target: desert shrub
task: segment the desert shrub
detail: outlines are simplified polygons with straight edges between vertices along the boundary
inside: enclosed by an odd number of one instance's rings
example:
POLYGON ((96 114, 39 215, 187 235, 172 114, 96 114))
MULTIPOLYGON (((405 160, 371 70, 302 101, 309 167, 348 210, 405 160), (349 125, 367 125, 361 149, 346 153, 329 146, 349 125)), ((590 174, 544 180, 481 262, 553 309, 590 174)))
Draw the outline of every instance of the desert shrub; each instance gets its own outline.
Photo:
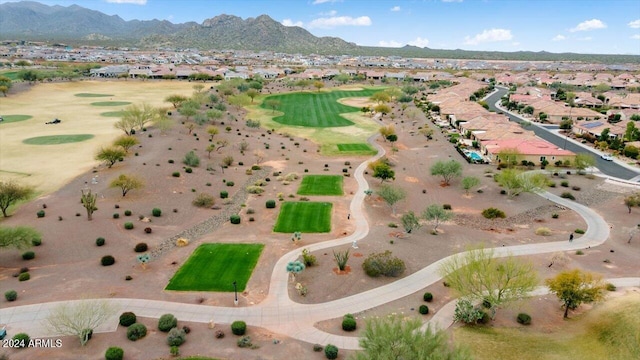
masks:
POLYGON ((569 187, 569 182, 565 180, 563 181, 561 181, 561 186, 564 187, 569 187))
POLYGON ((551 215, 553 219, 555 219, 559 218, 559 214, 558 213, 554 213, 551 215))
POLYGON ((194 170, 190 167, 185 167, 184 169, 186 173, 192 173, 193 171, 194 170))
POLYGON ((420 305, 419 308, 419 313, 423 315, 425 315, 429 313, 429 309, 427 305, 420 305))
POLYGON ((561 197, 566 199, 575 200, 575 199, 574 195, 570 192, 563 192, 561 195, 561 197))
POLYGON ((148 246, 146 243, 142 242, 135 245, 134 250, 135 252, 139 253, 147 251, 148 247, 148 246))
POLYGON ((121 216, 120 215, 119 213, 113 213, 113 216, 112 214, 113 219, 117 219, 121 216))
POLYGON ((329 344, 324 347, 325 357, 328 359, 337 359, 338 355, 338 349, 335 345, 329 344))
POLYGON ((368 256, 364 261, 362 266, 366 274, 372 277, 377 277, 381 275, 391 277, 395 277, 399 276, 404 272, 406 267, 403 261, 396 257, 392 257, 392 252, 388 250, 383 253, 374 253, 368 256))
POLYGON ((172 173, 173 178, 174 177, 180 177, 180 172, 176 172, 178 171, 172 173))
POLYGON ((220 191, 220 198, 224 199, 227 198, 228 198, 229 194, 227 191, 220 191))
POLYGON ((548 181, 548 186, 552 188, 555 188, 556 187, 556 183, 552 181, 550 181, 549 183, 548 181))
POLYGON ((226 184, 226 186, 230 187, 234 186, 234 182, 232 181, 227 181, 226 184))
POLYGON ((423 295, 423 300, 426 302, 431 302, 433 300, 433 296, 432 293, 428 292, 425 292, 423 295))
POLYGON ((147 329, 145 325, 140 323, 136 323, 131 325, 127 328, 127 338, 132 341, 135 341, 146 336, 147 332, 147 329))
POLYGON ((194 167, 198 167, 200 163, 200 160, 193 150, 187 153, 183 159, 183 163, 188 166, 194 167))
POLYGON ((171 329, 170 328, 167 338, 167 344, 170 346, 176 346, 176 347, 181 345, 185 342, 186 338, 186 333, 183 329, 179 329, 175 327, 171 329))
POLYGON ((240 224, 241 220, 241 217, 239 215, 235 214, 230 216, 230 222, 233 224, 240 224))
POLYGON ((303 262, 304 263, 306 267, 314 266, 316 264, 317 260, 315 255, 310 254, 308 249, 304 249, 302 252, 303 262))
POLYGON ((258 165, 252 165, 251 170, 252 170, 256 171, 261 169, 262 168, 258 165))
POLYGON ((35 258, 35 253, 32 251, 28 251, 22 254, 22 256, 23 260, 30 260, 35 258))
POLYGON ((284 176, 284 181, 286 181, 290 182, 298 179, 299 177, 299 175, 297 173, 293 172, 284 176))
POLYGON ((172 314, 164 314, 159 318, 158 325, 158 329, 163 332, 167 332, 171 330, 173 328, 177 326, 177 318, 172 314))
POLYGON ((581 189, 581 187, 577 186, 572 186, 572 190, 576 191, 580 191, 581 189))
POLYGON ((240 336, 245 334, 246 332, 246 323, 243 321, 234 321, 231 325, 232 334, 240 336))
POLYGON ((483 324, 488 324, 491 319, 490 315, 486 312, 485 311, 481 311, 481 317, 478 321, 478 323, 483 324))
POLYGON ((215 202, 214 198, 210 195, 205 193, 201 193, 196 196, 192 203, 194 206, 201 207, 208 207, 212 206, 215 202))
POLYGON ((581 250, 577 250, 576 253, 576 255, 584 255, 584 252, 581 250))
POLYGON ((343 318, 342 325, 342 329, 349 332, 351 331, 355 331, 357 327, 357 324, 355 319, 352 314, 345 314, 343 318))
POLYGON ((246 211, 247 214, 254 214, 255 212, 256 211, 252 208, 248 208, 246 211))
POLYGON ((275 208, 276 206, 276 201, 274 200, 267 200, 265 204, 266 206, 266 208, 275 208))
POLYGON ((149 227, 145 227, 144 230, 144 232, 148 234, 152 232, 152 229, 149 227))
POLYGON ((449 204, 443 204, 443 209, 446 210, 451 210, 452 208, 453 207, 449 204))
POLYGON ((103 246, 105 243, 105 238, 101 237, 98 237, 96 240, 96 245, 99 246, 103 246))
POLYGON ((110 347, 106 350, 105 355, 105 360, 122 360, 124 356, 124 352, 122 348, 118 347, 110 347))
POLYGON ((220 330, 216 330, 214 334, 215 338, 222 339, 220 338, 224 338, 225 334, 224 335, 224 331, 219 329, 220 330))
POLYGON ((132 215, 132 211, 130 210, 125 210, 124 213, 125 216, 130 216, 132 215))
POLYGON ((134 224, 132 222, 128 222, 124 223, 124 229, 130 230, 134 228, 134 224))
POLYGON ((585 232, 585 230, 578 228, 573 231, 577 234, 584 234, 585 232))
POLYGON ((180 353, 179 347, 177 346, 170 346, 170 354, 173 356, 178 356, 180 353))
POLYGON ((23 272, 25 273, 20 273, 18 277, 18 280, 22 282, 23 281, 28 281, 30 278, 30 274, 27 272, 23 272))
POLYGON ((264 190, 262 187, 253 185, 254 186, 248 186, 246 189, 248 193, 253 194, 260 194, 264 192, 264 190))
POLYGON ((30 339, 29 335, 25 333, 19 333, 15 335, 14 335, 12 339, 14 343, 14 346, 19 348, 23 348, 28 346, 30 339))
POLYGON ((535 230, 535 234, 541 236, 550 236, 552 233, 550 229, 546 227, 540 227, 535 230))
POLYGON ((38 237, 34 238, 33 238, 31 242, 33 246, 40 246, 42 243, 42 239, 38 237))
MULTIPOLYGON (((607 283, 605 286, 606 290, 609 291, 616 291, 616 289, 617 289, 615 285, 611 283, 607 283)), ((6 292, 5 295, 6 297, 6 292)), ((13 300, 8 300, 11 301, 13 300)))
POLYGON ((174 160, 170 159, 168 161, 169 164, 173 164, 174 162, 174 160))
POLYGON ((313 351, 315 352, 319 352, 323 350, 325 348, 322 345, 318 344, 314 344, 313 347, 313 351))
POLYGON ((5 297, 6 300, 10 302, 17 300, 18 294, 15 290, 9 290, 4 293, 5 297))
POLYGON ((43 210, 39 210, 37 213, 37 217, 39 218, 43 218, 45 215, 45 211, 43 210))
POLYGON ((120 315, 119 320, 119 324, 123 326, 128 327, 133 324, 136 323, 137 319, 136 315, 132 312, 125 312, 120 315))
POLYGON ((190 327, 189 327, 185 325, 185 326, 182 327, 182 330, 184 330, 185 334, 189 334, 191 330, 190 327))
POLYGON ((531 316, 525 313, 519 313, 517 316, 517 322, 523 325, 530 325, 531 323, 531 316))
POLYGON ((152 211, 152 215, 155 217, 160 217, 162 212, 161 209, 157 208, 153 208, 152 211))
POLYGON ((491 208, 484 209, 482 212, 483 217, 488 218, 486 219, 504 218, 507 216, 506 215, 503 211, 496 208, 491 207, 491 208))
POLYGON ((114 264, 115 263, 115 259, 114 257, 110 255, 106 255, 101 258, 101 262, 102 266, 109 266, 114 264))
POLYGON ((250 336, 243 336, 237 340, 237 346, 243 348, 251 347, 253 346, 252 341, 250 336))

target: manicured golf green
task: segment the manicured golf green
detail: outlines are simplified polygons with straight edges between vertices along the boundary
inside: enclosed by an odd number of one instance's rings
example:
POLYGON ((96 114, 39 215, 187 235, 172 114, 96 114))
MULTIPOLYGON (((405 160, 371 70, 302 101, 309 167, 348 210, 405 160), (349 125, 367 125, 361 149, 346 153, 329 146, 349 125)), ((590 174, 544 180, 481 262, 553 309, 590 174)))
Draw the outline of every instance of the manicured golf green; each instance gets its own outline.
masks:
POLYGON ((78 93, 74 95, 77 97, 111 97, 115 95, 110 94, 89 93, 88 93, 78 93))
POLYGON ((124 111, 113 111, 109 112, 105 112, 99 114, 102 116, 107 117, 121 117, 124 113, 124 111))
POLYGON ((275 117, 273 120, 279 123, 287 125, 311 127, 332 127, 349 126, 355 123, 339 115, 341 114, 361 111, 359 108, 349 106, 341 104, 337 100, 342 98, 353 97, 368 97, 379 90, 366 89, 368 90, 350 91, 341 90, 326 92, 301 92, 268 96, 262 103, 261 107, 269 109, 270 100, 276 100, 281 103, 275 110, 285 114, 275 117))
POLYGON ((337 144, 338 150, 341 152, 368 152, 375 151, 369 144, 363 143, 352 143, 348 144, 337 144))
POLYGON ((3 120, 0 124, 6 123, 17 122, 27 120, 32 118, 32 116, 30 115, 4 115, 3 118, 3 120))
POLYGON ((24 144, 33 145, 55 145, 68 143, 72 143, 84 141, 90 139, 95 136, 91 134, 75 134, 73 135, 60 135, 42 136, 38 137, 28 138, 22 141, 24 144))
POLYGON ((131 102, 123 101, 105 101, 103 102, 95 102, 91 103, 91 105, 96 106, 122 106, 131 104, 131 102))
POLYGON ((302 195, 343 195, 343 176, 335 175, 305 175, 302 180, 300 187, 298 189, 297 194, 302 195))
POLYGON ((199 246, 174 275, 165 289, 180 291, 213 291, 230 292, 234 291, 233 281, 237 281, 237 291, 243 292, 264 247, 264 244, 236 244, 206 243, 199 246))
POLYGON ((287 233, 301 232, 304 233, 318 233, 329 232, 331 229, 331 220, 332 204, 327 202, 284 202, 281 207, 276 223, 274 227, 274 232, 287 233))

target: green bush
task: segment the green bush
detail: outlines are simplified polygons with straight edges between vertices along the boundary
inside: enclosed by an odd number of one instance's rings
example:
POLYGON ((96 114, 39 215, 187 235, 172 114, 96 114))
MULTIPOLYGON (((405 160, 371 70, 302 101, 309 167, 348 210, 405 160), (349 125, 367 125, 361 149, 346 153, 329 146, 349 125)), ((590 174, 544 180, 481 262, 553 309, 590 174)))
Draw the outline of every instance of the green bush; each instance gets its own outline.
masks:
POLYGON ((184 169, 186 173, 192 173, 193 171, 191 167, 185 167, 184 169))
POLYGON ((252 341, 250 336, 243 336, 237 340, 237 346, 241 348, 249 348, 253 347, 252 341))
POLYGON ((160 217, 162 212, 161 209, 157 208, 153 208, 152 211, 152 215, 155 217, 160 217))
POLYGON ((257 165, 252 165, 251 170, 255 170, 253 171, 260 170, 261 168, 261 167, 257 165))
POLYGON ((137 319, 136 315, 132 312, 125 312, 120 315, 119 320, 119 324, 125 327, 128 327, 133 324, 136 323, 137 319))
POLYGON ((227 198, 228 198, 229 194, 227 191, 220 191, 220 198, 224 199, 227 198))
POLYGON ((35 246, 40 246, 42 243, 42 239, 38 237, 37 238, 33 238, 32 241, 32 245, 35 246))
POLYGON ((274 200, 267 200, 265 204, 266 204, 266 208, 275 208, 276 206, 276 201, 274 200))
POLYGON ((325 357, 328 359, 337 359, 338 355, 338 349, 335 345, 329 344, 324 347, 325 357))
POLYGON ((130 216, 132 215, 132 211, 130 210, 125 210, 124 213, 125 216, 130 216))
POLYGON ((167 338, 167 344, 172 347, 176 346, 176 347, 181 345, 185 342, 186 338, 186 334, 185 330, 175 327, 170 330, 169 331, 167 338))
POLYGON ((30 260, 35 258, 35 253, 32 251, 28 251, 22 254, 22 256, 23 260, 30 260))
POLYGON ((573 231, 577 234, 584 234, 585 232, 585 230, 578 228, 573 231))
POLYGON ((564 192, 561 194, 561 198, 569 199, 571 200, 575 200, 575 196, 570 192, 564 192))
POLYGON ((453 207, 449 204, 443 204, 443 209, 446 210, 451 210, 452 208, 453 207))
POLYGON ((213 196, 205 193, 201 193, 196 196, 192 203, 194 206, 201 207, 211 207, 215 202, 213 196))
POLYGON ((170 354, 173 356, 178 356, 180 354, 179 347, 177 346, 170 346, 170 354))
POLYGON ((97 246, 101 246, 105 245, 105 238, 101 237, 98 237, 96 240, 96 244, 97 246))
POLYGON ((122 348, 118 347, 111 347, 106 350, 105 355, 105 360, 122 360, 124 356, 124 352, 122 348))
POLYGON ((482 315, 480 319, 479 318, 478 323, 483 324, 487 324, 491 319, 490 315, 487 312, 483 311, 482 310, 482 315))
POLYGON ((109 266, 114 264, 115 263, 115 259, 114 257, 110 255, 106 255, 101 258, 101 262, 102 266, 109 266))
POLYGON ((564 187, 569 187, 569 182, 565 180, 563 181, 561 181, 561 186, 564 187))
POLYGON ((28 281, 30 278, 30 274, 27 272, 23 272, 25 273, 20 273, 18 277, 18 280, 22 282, 23 281, 28 281))
POLYGON ((145 325, 140 323, 136 323, 131 325, 127 328, 127 338, 132 341, 135 341, 146 336, 147 332, 147 329, 145 325))
POLYGON ((28 346, 29 344, 30 338, 28 334, 24 333, 19 333, 15 335, 14 335, 12 339, 14 342, 14 347, 23 348, 28 346))
POLYGON ((323 350, 325 348, 322 345, 318 344, 314 344, 313 347, 313 351, 315 352, 319 352, 323 350))
POLYGON ((121 216, 120 215, 119 213, 113 213, 113 216, 112 214, 113 219, 117 219, 121 216))
POLYGON ((183 163, 188 166, 194 167, 198 167, 200 163, 200 159, 199 158, 195 153, 194 151, 189 151, 185 156, 183 159, 183 163))
POLYGON ((39 210, 37 213, 37 217, 39 218, 43 218, 45 215, 45 211, 43 210, 39 210))
POLYGON ((132 222, 128 222, 124 223, 124 229, 130 230, 134 228, 134 224, 132 222))
POLYGON ((239 215, 235 214, 230 216, 230 222, 233 224, 240 224, 241 222, 241 217, 239 215))
POLYGON ((234 182, 232 181, 227 181, 226 184, 226 186, 231 187, 233 187, 234 186, 234 182))
POLYGON ((523 325, 530 325, 531 323, 531 316, 525 313, 519 313, 517 316, 517 322, 523 325))
POLYGON ((5 299, 9 302, 15 301, 17 299, 18 295, 18 293, 14 290, 9 290, 4 293, 5 297, 5 299))
POLYGON ((364 261, 362 266, 366 274, 372 277, 377 277, 381 275, 391 277, 398 277, 405 271, 406 267, 403 261, 396 257, 392 257, 392 252, 388 250, 383 253, 374 253, 368 256, 364 261))
POLYGON ((142 242, 142 243, 135 244, 134 251, 138 253, 144 252, 148 250, 148 246, 146 243, 142 242))
POLYGON ((159 318, 158 325, 158 329, 163 332, 168 332, 173 328, 177 326, 177 319, 174 315, 170 314, 164 314, 159 318))
POLYGON ((488 218, 486 219, 504 218, 507 216, 506 215, 503 211, 496 208, 491 207, 491 208, 484 209, 482 212, 483 217, 488 218))
POLYGON ((429 313, 429 309, 427 305, 420 305, 419 308, 419 313, 423 315, 425 315, 429 313))
POLYGON ((352 314, 345 314, 343 318, 342 325, 342 329, 349 332, 351 331, 355 331, 357 327, 357 324, 355 319, 352 314))
MULTIPOLYGON (((612 292, 617 290, 615 289, 617 289, 615 285, 611 283, 607 283, 605 286, 607 291, 611 291, 612 292)), ((5 295, 6 297, 6 292, 5 295)), ((11 301, 13 300, 8 300, 11 301)))
POLYGON ((246 332, 246 323, 243 321, 234 321, 231 325, 232 334, 240 336, 245 334, 246 332))
POLYGON ((180 177, 180 172, 178 172, 176 171, 172 173, 172 176, 175 177, 180 177))
POLYGON ((426 302, 431 302, 433 300, 433 296, 432 293, 428 292, 425 292, 423 295, 423 300, 426 302))

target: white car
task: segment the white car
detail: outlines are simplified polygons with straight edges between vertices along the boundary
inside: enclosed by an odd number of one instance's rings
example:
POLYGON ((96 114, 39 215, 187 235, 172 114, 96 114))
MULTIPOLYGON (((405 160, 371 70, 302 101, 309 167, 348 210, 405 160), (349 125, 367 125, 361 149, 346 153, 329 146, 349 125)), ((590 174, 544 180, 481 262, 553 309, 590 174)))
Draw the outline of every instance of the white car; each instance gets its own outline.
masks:
POLYGON ((601 158, 606 161, 613 161, 613 157, 609 155, 601 155, 601 158))

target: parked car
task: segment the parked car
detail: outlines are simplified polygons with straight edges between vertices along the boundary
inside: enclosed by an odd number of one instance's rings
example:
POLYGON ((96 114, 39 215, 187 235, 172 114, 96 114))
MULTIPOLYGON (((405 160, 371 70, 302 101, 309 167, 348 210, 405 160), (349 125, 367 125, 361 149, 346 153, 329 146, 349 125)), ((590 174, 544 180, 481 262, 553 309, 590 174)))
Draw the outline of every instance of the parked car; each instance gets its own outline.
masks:
POLYGON ((606 161, 613 161, 613 157, 609 155, 601 155, 601 158, 606 161))

